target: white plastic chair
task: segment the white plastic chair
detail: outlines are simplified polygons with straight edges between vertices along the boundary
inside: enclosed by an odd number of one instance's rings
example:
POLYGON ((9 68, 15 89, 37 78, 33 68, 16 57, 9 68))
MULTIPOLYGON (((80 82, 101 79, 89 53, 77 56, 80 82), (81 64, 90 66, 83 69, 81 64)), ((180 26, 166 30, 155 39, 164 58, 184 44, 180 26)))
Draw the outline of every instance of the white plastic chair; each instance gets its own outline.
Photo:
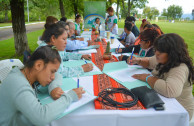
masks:
POLYGON ((37 43, 39 46, 42 42, 41 37, 43 36, 39 36, 38 39, 37 43))
POLYGON ((18 59, 7 59, 5 60, 1 60, 0 63, 0 84, 1 84, 3 80, 7 77, 8 73, 11 71, 14 66, 16 66, 20 68, 24 67, 23 63, 18 59))

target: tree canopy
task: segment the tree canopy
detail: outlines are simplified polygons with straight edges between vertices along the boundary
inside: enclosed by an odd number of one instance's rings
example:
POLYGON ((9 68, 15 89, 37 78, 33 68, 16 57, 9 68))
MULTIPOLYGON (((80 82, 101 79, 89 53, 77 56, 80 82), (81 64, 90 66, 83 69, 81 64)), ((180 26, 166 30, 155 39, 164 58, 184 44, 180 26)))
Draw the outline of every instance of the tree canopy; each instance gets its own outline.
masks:
POLYGON ((159 15, 159 10, 154 7, 150 7, 152 8, 146 6, 143 10, 143 14, 149 18, 150 20, 154 17, 159 15))
MULTIPOLYGON (((12 21, 12 25, 14 34, 15 47, 16 51, 16 55, 22 55, 23 51, 25 50, 29 50, 28 42, 27 40, 25 24, 25 19, 27 22, 27 11, 26 13, 27 7, 27 0, 1 0, 0 3, 0 22, 11 21, 12 21), (4 17, 4 20, 2 20, 2 17, 4 17)), ((29 12, 30 21, 45 20, 47 16, 51 15, 60 18, 63 16, 65 16, 69 18, 74 18, 75 15, 79 13, 81 15, 83 15, 84 11, 84 1, 103 1, 101 0, 60 0, 56 1, 52 0, 28 0, 29 12)), ((118 13, 118 9, 119 5, 122 8, 125 15, 121 16, 124 17, 129 16, 132 9, 132 12, 138 12, 133 8, 143 8, 147 2, 147 0, 102 0, 106 2, 106 6, 107 8, 113 4, 113 3, 117 3, 118 4, 117 11, 118 13), (122 4, 118 3, 122 2, 122 4), (124 10, 128 10, 127 12, 124 10)))
POLYGON ((181 17, 183 13, 182 7, 180 6, 173 5, 169 6, 167 9, 163 9, 162 17, 163 16, 167 16, 168 20, 170 18, 174 19, 181 18, 181 17))

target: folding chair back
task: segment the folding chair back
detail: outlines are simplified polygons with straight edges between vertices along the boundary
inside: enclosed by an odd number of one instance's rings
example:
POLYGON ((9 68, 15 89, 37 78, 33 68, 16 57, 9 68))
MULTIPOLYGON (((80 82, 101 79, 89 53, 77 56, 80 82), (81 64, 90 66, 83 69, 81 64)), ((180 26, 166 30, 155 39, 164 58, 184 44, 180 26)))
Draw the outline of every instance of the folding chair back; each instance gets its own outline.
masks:
POLYGON ((7 59, 5 60, 1 60, 0 63, 0 83, 2 83, 2 81, 6 78, 8 74, 12 69, 15 65, 16 66, 20 68, 24 67, 23 63, 18 59, 7 59))

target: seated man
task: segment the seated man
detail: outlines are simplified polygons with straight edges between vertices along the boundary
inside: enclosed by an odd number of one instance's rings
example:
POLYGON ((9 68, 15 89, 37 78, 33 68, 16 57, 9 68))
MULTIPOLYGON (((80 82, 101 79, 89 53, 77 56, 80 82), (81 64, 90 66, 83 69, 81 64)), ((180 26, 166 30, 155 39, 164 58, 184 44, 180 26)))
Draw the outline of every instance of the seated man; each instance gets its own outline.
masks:
POLYGON ((135 24, 136 19, 134 18, 136 17, 130 16, 126 18, 126 22, 128 22, 132 23, 133 29, 132 27, 132 32, 135 36, 136 37, 140 36, 139 35, 139 30, 135 24))
POLYGON ((75 32, 75 26, 73 22, 67 22, 67 24, 69 27, 68 37, 67 41, 66 50, 75 50, 80 49, 84 47, 86 47, 92 44, 92 41, 88 40, 87 42, 85 41, 81 38, 78 39, 80 40, 74 40, 70 38, 75 32))
MULTIPOLYGON (((132 16, 128 16, 127 18, 126 16, 125 23, 127 22, 132 23, 132 32, 136 38, 138 37, 140 32, 139 31, 139 30, 135 24, 135 20, 136 21, 134 17, 132 16)), ((126 35, 125 31, 123 31, 121 35, 118 37, 120 37, 119 40, 120 41, 125 39, 126 35)))
POLYGON ((128 22, 126 24, 125 22, 124 30, 126 34, 126 38, 124 40, 120 41, 124 46, 125 44, 125 48, 126 47, 134 45, 135 40, 135 36, 134 35, 131 31, 132 31, 132 24, 128 22))

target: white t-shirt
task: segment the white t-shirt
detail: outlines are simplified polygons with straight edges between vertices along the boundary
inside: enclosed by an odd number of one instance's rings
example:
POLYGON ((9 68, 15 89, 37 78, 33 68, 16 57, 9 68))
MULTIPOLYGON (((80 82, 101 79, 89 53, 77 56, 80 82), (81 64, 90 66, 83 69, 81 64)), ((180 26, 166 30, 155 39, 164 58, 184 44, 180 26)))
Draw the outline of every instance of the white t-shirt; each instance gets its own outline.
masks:
POLYGON ((129 46, 134 45, 136 39, 133 33, 131 31, 130 34, 126 36, 125 45, 131 45, 129 46))
POLYGON ((113 29, 112 32, 114 34, 118 34, 118 27, 117 22, 118 20, 116 15, 112 15, 114 16, 109 16, 109 19, 107 23, 108 27, 108 31, 109 30, 113 27, 114 22, 116 25, 113 29))
POLYGON ((75 30, 77 30, 78 35, 80 35, 81 29, 80 28, 80 24, 77 24, 75 21, 75 30))

